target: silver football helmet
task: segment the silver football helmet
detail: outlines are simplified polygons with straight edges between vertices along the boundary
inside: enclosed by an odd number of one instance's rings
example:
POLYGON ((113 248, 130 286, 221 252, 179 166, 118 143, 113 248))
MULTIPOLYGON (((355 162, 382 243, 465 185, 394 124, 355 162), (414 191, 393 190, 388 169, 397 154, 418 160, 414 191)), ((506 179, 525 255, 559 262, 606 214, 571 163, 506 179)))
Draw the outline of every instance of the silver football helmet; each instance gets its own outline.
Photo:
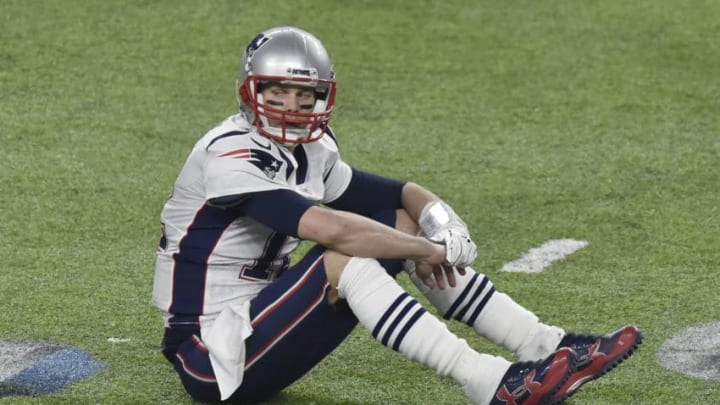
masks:
POLYGON ((241 109, 262 134, 283 144, 296 144, 316 141, 324 135, 333 110, 336 88, 335 75, 327 51, 319 40, 311 34, 299 28, 284 26, 269 29, 256 36, 247 47, 244 53, 236 87, 236 92, 241 109), (312 88, 316 97, 312 112, 288 111, 282 107, 265 104, 261 92, 265 84, 288 84, 312 88), (269 125, 269 115, 274 123, 280 122, 280 125, 269 125))

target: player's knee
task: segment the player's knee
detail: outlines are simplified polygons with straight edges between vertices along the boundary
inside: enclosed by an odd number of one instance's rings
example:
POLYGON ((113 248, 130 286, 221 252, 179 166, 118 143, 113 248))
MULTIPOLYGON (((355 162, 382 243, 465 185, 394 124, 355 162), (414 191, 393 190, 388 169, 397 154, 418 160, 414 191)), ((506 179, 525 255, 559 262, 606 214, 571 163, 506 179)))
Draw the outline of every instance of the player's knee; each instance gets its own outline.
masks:
POLYGON ((328 281, 333 288, 337 289, 339 283, 340 275, 350 259, 350 257, 335 251, 329 250, 324 253, 323 261, 328 281))
MULTIPOLYGON (((337 290, 342 273, 350 261, 351 257, 335 251, 329 250, 325 252, 323 260, 327 279, 333 290, 337 290)), ((376 259, 388 274, 394 278, 404 269, 404 259, 376 259)), ((331 293, 329 297, 333 296, 331 293)))
POLYGON ((413 235, 417 234, 418 230, 418 225, 403 208, 396 211, 396 219, 395 228, 400 231, 406 233, 413 235))

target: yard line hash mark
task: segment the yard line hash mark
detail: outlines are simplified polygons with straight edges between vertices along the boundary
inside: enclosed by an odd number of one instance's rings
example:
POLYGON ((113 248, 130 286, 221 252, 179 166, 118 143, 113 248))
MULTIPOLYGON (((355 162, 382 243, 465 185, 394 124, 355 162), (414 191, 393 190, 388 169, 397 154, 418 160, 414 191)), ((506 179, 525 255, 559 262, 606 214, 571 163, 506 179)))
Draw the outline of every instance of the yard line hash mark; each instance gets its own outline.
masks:
POLYGON ((514 272, 537 273, 542 272, 554 262, 563 259, 573 253, 587 246, 588 242, 580 240, 570 239, 557 239, 544 242, 540 247, 530 249, 529 251, 520 258, 504 265, 500 271, 505 272, 514 272))

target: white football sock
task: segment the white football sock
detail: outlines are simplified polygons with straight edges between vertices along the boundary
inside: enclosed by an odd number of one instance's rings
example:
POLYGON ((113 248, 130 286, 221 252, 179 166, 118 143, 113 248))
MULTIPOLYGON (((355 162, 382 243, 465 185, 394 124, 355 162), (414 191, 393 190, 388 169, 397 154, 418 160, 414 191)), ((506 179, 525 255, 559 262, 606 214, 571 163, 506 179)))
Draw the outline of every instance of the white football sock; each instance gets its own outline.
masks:
POLYGON ((414 263, 407 261, 406 268, 413 282, 443 315, 444 319, 454 319, 469 325, 478 333, 514 352, 523 361, 541 359, 555 351, 565 333, 562 329, 542 323, 537 316, 520 305, 507 295, 496 291, 493 284, 486 275, 479 273, 468 267, 465 275, 455 274, 457 285, 453 288, 447 286, 443 291, 437 288, 429 289, 415 274, 414 263))
POLYGON ((466 341, 458 337, 449 331, 444 323, 429 313, 397 284, 374 259, 352 258, 343 271, 340 277, 338 290, 341 297, 345 298, 362 325, 382 344, 399 352, 408 358, 430 367, 443 376, 450 376, 463 386, 470 382, 474 391, 488 395, 487 400, 493 395, 511 362, 499 357, 479 353, 470 348, 466 341))

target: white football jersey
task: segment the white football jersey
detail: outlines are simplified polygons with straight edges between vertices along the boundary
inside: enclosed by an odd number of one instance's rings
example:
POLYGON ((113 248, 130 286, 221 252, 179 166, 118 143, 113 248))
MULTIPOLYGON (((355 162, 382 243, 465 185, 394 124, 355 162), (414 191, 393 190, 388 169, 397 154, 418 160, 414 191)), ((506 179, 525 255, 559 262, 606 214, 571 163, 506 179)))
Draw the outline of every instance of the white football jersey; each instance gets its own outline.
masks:
POLYGON ((331 133, 314 142, 297 146, 292 152, 256 132, 241 113, 230 117, 211 130, 196 143, 178 177, 161 213, 163 236, 157 254, 153 293, 153 303, 166 313, 211 316, 220 312, 229 302, 239 302, 252 298, 265 286, 272 281, 276 272, 287 267, 290 255, 298 246, 299 240, 291 236, 280 234, 244 215, 240 209, 224 209, 207 205, 207 200, 219 197, 245 194, 280 189, 293 190, 312 201, 320 203, 332 202, 346 190, 351 178, 351 168, 340 159, 336 142, 331 133))

